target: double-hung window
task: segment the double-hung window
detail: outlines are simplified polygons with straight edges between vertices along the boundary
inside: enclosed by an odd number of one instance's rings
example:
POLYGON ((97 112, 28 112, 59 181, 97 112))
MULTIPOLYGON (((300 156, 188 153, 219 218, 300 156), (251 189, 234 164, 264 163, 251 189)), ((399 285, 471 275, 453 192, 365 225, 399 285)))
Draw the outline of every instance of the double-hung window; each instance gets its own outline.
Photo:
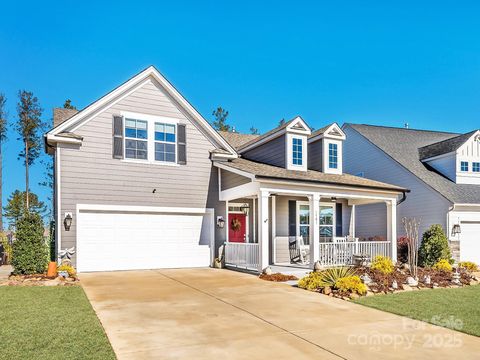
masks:
POLYGON ((472 165, 472 171, 474 172, 478 172, 476 173, 480 172, 480 162, 473 162, 472 165))
POLYGON ((299 165, 299 166, 303 165, 303 148, 302 139, 300 138, 293 138, 292 141, 292 161, 293 165, 299 165))
POLYGON ((328 152, 329 150, 328 156, 329 154, 329 168, 333 169, 337 169, 338 167, 338 145, 333 143, 329 143, 328 152))
POLYGON ((125 120, 125 158, 147 160, 148 158, 148 125, 147 121, 140 120, 127 118, 125 120))
POLYGON ((176 162, 176 126, 172 124, 160 123, 155 123, 155 161, 172 162, 176 162))
POLYGON ((461 161, 460 168, 461 171, 464 172, 468 172, 469 170, 469 163, 466 161, 461 161))

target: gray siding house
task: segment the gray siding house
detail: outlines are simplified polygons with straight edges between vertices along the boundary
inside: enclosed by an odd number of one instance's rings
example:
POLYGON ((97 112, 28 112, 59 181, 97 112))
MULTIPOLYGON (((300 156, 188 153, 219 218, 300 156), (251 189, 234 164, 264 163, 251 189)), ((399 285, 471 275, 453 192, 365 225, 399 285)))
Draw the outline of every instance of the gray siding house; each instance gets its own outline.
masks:
MULTIPOLYGON (((397 216, 398 237, 404 234, 402 223, 402 217, 414 217, 420 220, 420 235, 432 224, 441 224, 449 239, 451 248, 455 259, 465 261, 469 260, 480 263, 480 131, 476 130, 465 134, 461 134, 355 124, 345 124, 342 128, 347 137, 344 147, 344 164, 346 172, 380 181, 389 182, 408 188, 411 192, 405 201, 398 207, 397 216)), ((379 236, 385 236, 384 215, 378 213, 376 204, 357 208, 357 235, 367 236, 373 232, 379 236)))
POLYGON ((396 259, 396 203, 405 197, 406 188, 343 173, 343 146, 346 136, 337 124, 331 124, 313 133, 302 118, 297 117, 260 136, 217 132, 167 80, 153 67, 149 67, 80 111, 54 109, 54 128, 45 134, 46 149, 55 159, 55 206, 57 251, 75 248, 74 263, 79 272, 210 266, 218 256, 229 266, 259 271, 272 264, 285 264, 311 268, 316 261, 326 266, 350 263, 355 253, 388 255, 396 259), (385 236, 383 240, 361 241, 355 233, 368 227, 355 216, 355 206, 378 203, 375 209, 384 220, 385 236))

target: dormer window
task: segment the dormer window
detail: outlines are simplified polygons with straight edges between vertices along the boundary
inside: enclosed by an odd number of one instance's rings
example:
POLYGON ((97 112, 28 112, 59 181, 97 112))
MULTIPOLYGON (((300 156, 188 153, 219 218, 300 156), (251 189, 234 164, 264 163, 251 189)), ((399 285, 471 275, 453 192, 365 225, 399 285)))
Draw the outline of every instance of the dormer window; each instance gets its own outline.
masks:
POLYGON ((469 163, 466 161, 461 161, 460 171, 461 170, 463 172, 468 172, 469 170, 469 163))
POLYGON ((302 139, 300 138, 293 138, 292 141, 292 161, 293 165, 303 166, 303 148, 302 139))
POLYGON ((329 143, 329 168, 332 169, 337 169, 338 167, 338 145, 334 143, 329 143))
POLYGON ((472 171, 477 173, 480 172, 480 162, 473 162, 472 165, 472 171))

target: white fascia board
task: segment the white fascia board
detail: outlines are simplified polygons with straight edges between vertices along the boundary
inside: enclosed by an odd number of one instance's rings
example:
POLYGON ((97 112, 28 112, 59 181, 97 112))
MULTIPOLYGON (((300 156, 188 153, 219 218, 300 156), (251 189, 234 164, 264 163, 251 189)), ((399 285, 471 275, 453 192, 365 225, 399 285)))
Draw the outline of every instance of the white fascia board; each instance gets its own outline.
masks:
POLYGON ((118 212, 124 212, 147 213, 163 213, 186 214, 205 214, 208 209, 206 208, 198 208, 176 207, 165 207, 143 206, 117 205, 95 204, 77 204, 77 211, 90 211, 95 212, 95 211, 118 212))
POLYGON ((346 135, 340 126, 335 122, 334 122, 321 134, 315 136, 310 138, 308 142, 312 142, 317 141, 321 139, 326 138, 338 140, 346 140, 346 135), (341 136, 331 135, 327 134, 334 128, 341 134, 341 136))
POLYGON ((45 135, 47 140, 47 143, 51 144, 58 143, 77 144, 82 144, 82 140, 73 138, 66 137, 48 133, 48 134, 45 135))
POLYGON ((304 192, 309 192, 309 193, 318 189, 316 192, 332 194, 367 194, 364 196, 360 196, 360 198, 375 198, 377 197, 390 199, 394 198, 403 193, 402 191, 374 189, 343 185, 336 185, 317 183, 319 184, 300 182, 264 179, 263 177, 256 180, 261 183, 261 187, 268 187, 283 186, 283 189, 297 189, 304 192))
POLYGON ((252 182, 244 184, 228 189, 220 191, 219 196, 219 201, 228 201, 247 197, 258 194, 260 188, 260 184, 256 181, 252 181, 252 182))
POLYGON ((290 132, 295 132, 299 134, 303 134, 310 135, 311 133, 311 129, 305 121, 299 116, 297 116, 286 128, 287 131, 290 132), (301 124, 301 126, 306 130, 294 129, 294 128, 297 124, 301 124))
POLYGON ((211 126, 196 110, 173 86, 155 67, 151 66, 146 69, 126 82, 75 115, 49 132, 48 134, 57 134, 70 128, 75 129, 89 121, 101 111, 103 111, 108 107, 112 106, 126 96, 145 84, 147 81, 151 81, 150 77, 156 80, 162 87, 188 114, 202 126, 215 141, 233 154, 236 154, 236 150, 228 144, 219 133, 214 130, 211 126))
POLYGON ((252 181, 255 180, 255 175, 241 170, 230 167, 227 165, 223 164, 220 162, 215 162, 212 164, 218 168, 237 174, 243 176, 252 180, 252 181))

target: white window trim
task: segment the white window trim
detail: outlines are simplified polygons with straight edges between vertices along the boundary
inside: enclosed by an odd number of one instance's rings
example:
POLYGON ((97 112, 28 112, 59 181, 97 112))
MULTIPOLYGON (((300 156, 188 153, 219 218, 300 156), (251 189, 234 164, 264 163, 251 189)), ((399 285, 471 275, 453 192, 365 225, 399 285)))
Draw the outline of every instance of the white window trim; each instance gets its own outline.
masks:
POLYGON ((305 136, 295 134, 287 133, 286 136, 286 152, 287 170, 295 170, 306 171, 307 169, 308 158, 307 137, 305 136), (302 165, 293 164, 293 138, 301 139, 302 143, 302 165))
POLYGON ((338 169, 339 165, 339 148, 338 144, 331 142, 329 142, 328 147, 328 167, 331 169, 338 169), (330 161, 330 147, 332 146, 336 152, 336 166, 334 167, 331 166, 330 161))
MULTIPOLYGON (((300 206, 308 206, 309 212, 309 220, 312 214, 310 207, 310 203, 307 201, 296 201, 296 232, 300 237, 300 206)), ((302 226, 308 226, 309 231, 308 233, 310 236, 310 221, 307 223, 309 224, 302 224, 302 226)))
POLYGON ((123 129, 124 133, 124 144, 123 148, 124 154, 123 162, 142 164, 152 164, 164 166, 180 166, 178 163, 178 152, 177 148, 178 140, 178 129, 179 119, 161 116, 130 112, 120 112, 124 119, 123 129), (147 160, 126 158, 125 134, 125 119, 128 118, 145 121, 147 121, 147 160), (159 161, 155 160, 155 123, 161 123, 175 125, 176 128, 175 133, 175 162, 159 161))
POLYGON ((473 172, 473 164, 472 167, 469 160, 460 160, 459 163, 459 172, 462 173, 468 173, 473 172), (467 163, 467 170, 462 170, 462 163, 467 163))
POLYGON ((343 174, 343 141, 339 140, 327 139, 323 139, 322 158, 323 163, 322 164, 322 168, 324 173, 337 174, 343 174), (337 144, 337 168, 329 168, 329 144, 337 144))

